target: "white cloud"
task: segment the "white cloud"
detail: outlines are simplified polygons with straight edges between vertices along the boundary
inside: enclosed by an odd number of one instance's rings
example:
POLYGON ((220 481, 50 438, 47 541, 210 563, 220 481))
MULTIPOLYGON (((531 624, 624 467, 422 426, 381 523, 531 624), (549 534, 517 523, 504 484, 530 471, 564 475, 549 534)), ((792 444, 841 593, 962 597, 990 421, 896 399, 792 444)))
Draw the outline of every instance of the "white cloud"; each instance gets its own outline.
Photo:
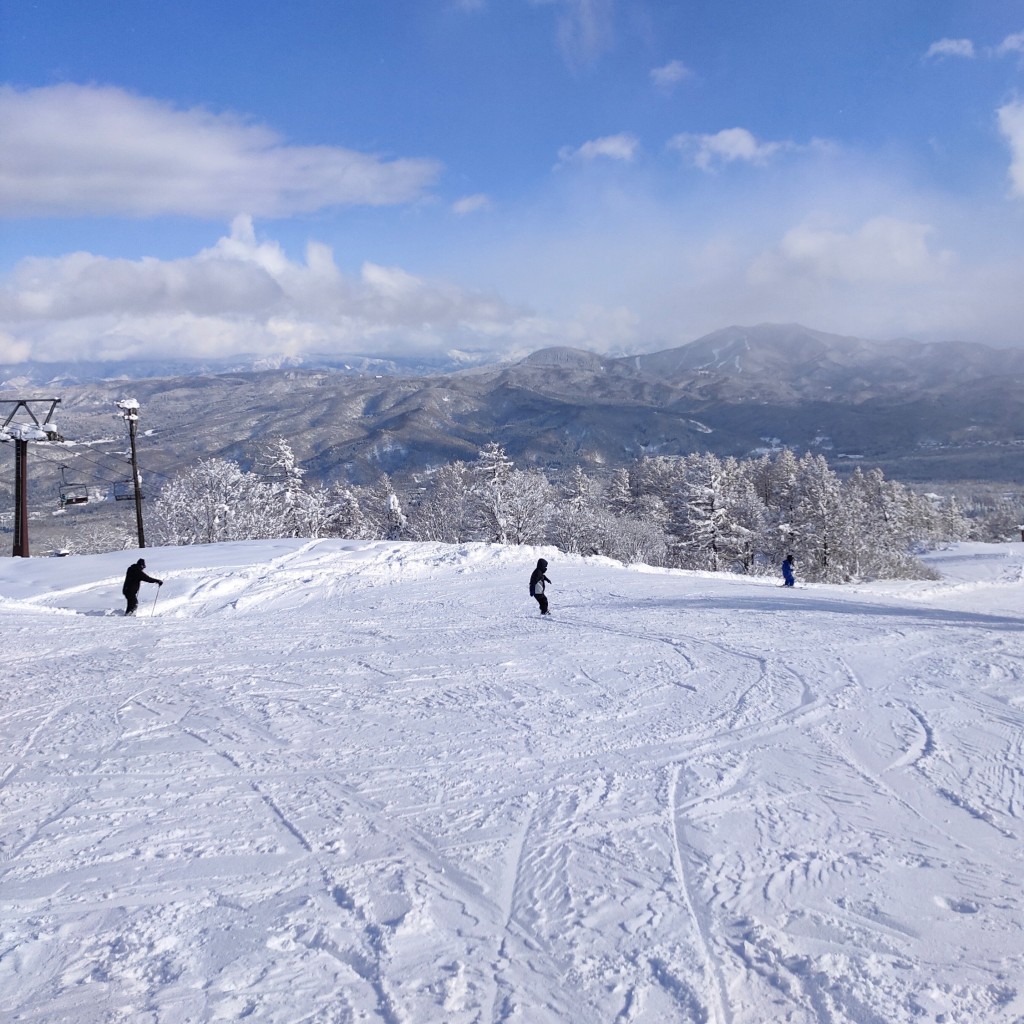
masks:
POLYGON ((747 129, 736 127, 713 134, 699 134, 681 133, 669 139, 668 148, 676 149, 688 156, 696 167, 706 171, 711 171, 716 163, 730 163, 739 161, 761 166, 782 150, 795 148, 793 143, 785 142, 761 142, 747 129))
POLYGON ((27 342, 16 339, 4 331, 0 331, 0 361, 4 362, 17 363, 28 360, 31 356, 31 349, 27 342))
POLYGON ((670 90, 677 84, 693 74, 681 60, 673 60, 662 66, 651 70, 650 77, 655 86, 666 91, 670 90))
POLYGON ((575 162, 588 162, 601 158, 630 162, 634 160, 639 144, 635 137, 626 132, 615 135, 603 137, 586 142, 578 147, 563 147, 559 152, 559 166, 575 162))
POLYGON ((554 6, 559 10, 558 27, 559 44, 568 63, 572 65, 588 64, 610 49, 614 41, 613 19, 614 9, 614 0, 530 0, 535 6, 554 6))
POLYGON ((459 216, 463 216, 483 211, 491 208, 492 204, 490 197, 482 193, 477 193, 462 197, 452 204, 452 211, 459 216))
POLYGON ((952 254, 932 251, 927 242, 933 230, 929 225, 911 222, 888 216, 878 216, 868 220, 855 231, 846 232, 804 224, 792 228, 783 237, 775 250, 762 255, 752 266, 754 279, 790 278, 795 275, 816 281, 832 280, 853 284, 885 284, 890 287, 920 284, 945 274, 951 264, 952 254))
POLYGON ((348 277, 339 271, 329 246, 310 242, 303 262, 291 261, 276 242, 258 239, 249 217, 235 219, 231 233, 192 257, 171 261, 110 259, 89 253, 74 253, 55 259, 25 259, 0 286, 0 354, 47 361, 175 356, 287 355, 305 352, 347 354, 423 351, 443 352, 455 345, 466 348, 501 347, 511 340, 559 335, 553 327, 491 296, 416 276, 402 269, 366 262, 357 278, 348 277))
POLYGON ((1024 53, 1024 32, 1008 35, 996 49, 996 55, 1001 56, 1011 53, 1024 53))
POLYGON ((549 206, 504 249, 489 278, 501 282, 504 293, 520 295, 585 330, 566 334, 566 343, 597 351, 648 351, 683 344, 706 332, 736 323, 802 323, 817 329, 880 339, 905 336, 937 341, 955 339, 1024 345, 1024 240, 1000 229, 1006 212, 956 202, 945 196, 923 197, 913 184, 864 164, 847 151, 842 161, 800 158, 783 174, 741 181, 730 175, 710 176, 667 200, 657 190, 564 177, 549 206), (626 312, 613 332, 610 309, 626 312), (602 307, 584 322, 580 313, 589 305, 602 307))
POLYGON ((409 202, 421 196, 439 174, 439 164, 427 159, 387 159, 334 146, 290 146, 269 128, 229 114, 215 114, 200 108, 185 110, 113 87, 60 85, 23 91, 0 86, 0 136, 5 140, 0 158, 0 216, 180 215, 224 219, 242 210, 263 217, 281 217, 337 205, 387 205, 409 202))
POLYGON ((1018 197, 1024 197, 1024 101, 1018 100, 1006 104, 998 110, 997 114, 1000 131, 1008 142, 1011 153, 1010 177, 1012 194, 1018 197))
POLYGON ((925 55, 926 59, 936 58, 955 57, 971 59, 975 57, 975 48, 973 43, 970 39, 962 38, 957 39, 945 38, 932 43, 925 55))

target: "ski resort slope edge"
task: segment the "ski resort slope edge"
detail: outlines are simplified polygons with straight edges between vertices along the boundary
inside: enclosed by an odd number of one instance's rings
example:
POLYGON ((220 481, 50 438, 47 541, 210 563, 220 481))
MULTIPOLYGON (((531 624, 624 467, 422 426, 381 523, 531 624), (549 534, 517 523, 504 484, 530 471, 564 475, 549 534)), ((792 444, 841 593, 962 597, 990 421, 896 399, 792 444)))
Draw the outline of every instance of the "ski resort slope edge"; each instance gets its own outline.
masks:
POLYGON ((942 581, 780 588, 777 580, 646 569, 542 548, 294 540, 146 550, 148 571, 166 583, 143 586, 137 618, 123 618, 120 584, 134 553, 0 562, 0 623, 5 647, 0 690, 0 1019, 23 1022, 376 1022, 410 1024, 651 1022, 889 1024, 927 1021, 1008 1023, 1024 1019, 1024 856, 1024 544, 960 545, 930 556, 942 581), (540 619, 526 583, 538 556, 550 561, 552 619, 540 619))

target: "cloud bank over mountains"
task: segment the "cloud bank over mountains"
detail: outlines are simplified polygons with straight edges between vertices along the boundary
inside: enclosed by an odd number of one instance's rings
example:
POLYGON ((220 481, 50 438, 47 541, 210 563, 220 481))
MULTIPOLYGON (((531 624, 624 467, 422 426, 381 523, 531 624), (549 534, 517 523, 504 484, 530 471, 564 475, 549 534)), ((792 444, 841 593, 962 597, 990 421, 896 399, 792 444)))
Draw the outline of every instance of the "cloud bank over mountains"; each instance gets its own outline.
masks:
MULTIPOLYGON (((240 214, 227 233, 208 248, 183 259, 113 259, 88 253, 22 261, 0 289, 0 359, 57 361, 80 358, 86 349, 94 359, 304 354, 441 354, 454 349, 514 358, 550 344, 568 344, 604 352, 651 349, 648 337, 669 338, 673 322, 687 323, 687 307, 701 310, 710 329, 723 323, 763 321, 852 324, 855 333, 879 337, 902 309, 904 332, 926 334, 954 321, 962 304, 977 300, 989 286, 993 299, 1006 288, 1006 280, 973 279, 953 253, 935 246, 929 225, 886 217, 874 218, 849 231, 805 221, 759 251, 709 247, 688 252, 638 226, 634 238, 618 237, 639 263, 641 247, 655 245, 646 258, 655 262, 662 242, 679 273, 657 277, 652 264, 647 286, 663 290, 651 302, 664 311, 664 321, 641 320, 628 302, 587 303, 580 292, 574 314, 547 316, 492 293, 418 276, 402 269, 364 262, 356 275, 341 272, 329 245, 310 240, 301 259, 291 259, 278 242, 257 233, 250 217, 240 214)), ((576 254, 580 280, 597 278, 601 253, 576 254)), ((539 257, 535 273, 558 273, 550 257, 539 257)), ((704 326, 696 319, 692 334, 676 343, 695 338, 704 326)))
POLYGON ((170 261, 151 259, 132 261, 78 253, 52 260, 24 260, 0 295, 0 316, 17 326, 0 337, 0 359, 74 360, 86 345, 94 359, 225 356, 245 354, 298 355, 305 353, 435 353, 451 349, 479 347, 481 340, 523 345, 535 337, 550 337, 551 326, 492 297, 419 278, 398 268, 365 263, 355 278, 340 273, 329 246, 310 241, 303 261, 291 261, 276 242, 257 238, 251 218, 242 214, 234 220, 230 233, 193 257, 170 261))
MULTIPOLYGON (((787 123, 760 108, 709 107, 728 86, 717 49, 687 52, 680 33, 660 52, 653 29, 613 0, 524 4, 546 30, 569 114, 529 143, 517 130, 548 123, 529 109, 508 126, 465 108, 470 144, 460 151, 439 133, 406 129, 400 153, 367 131, 338 132, 350 116, 329 106, 299 129, 264 116, 113 84, 0 85, 0 214, 18 235, 0 262, 0 357, 6 361, 206 355, 442 354, 454 349, 509 359, 549 344, 569 344, 608 354, 672 347, 732 323, 793 322, 864 337, 1024 344, 1024 97, 983 77, 985 68, 1015 83, 1024 53, 1024 32, 939 37, 903 54, 902 74, 947 95, 980 81, 970 142, 954 155, 950 138, 964 123, 935 119, 925 155, 892 130, 882 141, 846 128, 846 108, 787 123), (629 78, 623 70, 626 28, 640 41, 629 78), (615 64, 616 89, 596 100, 604 70, 615 64), (497 154, 513 152, 523 161, 510 170, 497 154), (60 247, 61 232, 80 243, 60 247)), ((510 12, 484 0, 462 0, 446 9, 475 31, 510 12)))

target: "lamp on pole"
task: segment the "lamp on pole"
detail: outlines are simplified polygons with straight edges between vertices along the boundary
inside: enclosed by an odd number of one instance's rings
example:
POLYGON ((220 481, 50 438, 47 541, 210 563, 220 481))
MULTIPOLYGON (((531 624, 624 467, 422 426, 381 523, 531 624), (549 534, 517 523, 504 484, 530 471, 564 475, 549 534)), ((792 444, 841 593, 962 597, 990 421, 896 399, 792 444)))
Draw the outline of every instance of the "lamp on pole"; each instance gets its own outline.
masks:
POLYGON ((145 548, 145 541, 142 511, 141 481, 138 467, 136 441, 136 436, 139 408, 139 402, 135 399, 126 399, 116 403, 121 412, 122 417, 128 424, 130 443, 132 472, 137 526, 138 545, 140 549, 145 548))

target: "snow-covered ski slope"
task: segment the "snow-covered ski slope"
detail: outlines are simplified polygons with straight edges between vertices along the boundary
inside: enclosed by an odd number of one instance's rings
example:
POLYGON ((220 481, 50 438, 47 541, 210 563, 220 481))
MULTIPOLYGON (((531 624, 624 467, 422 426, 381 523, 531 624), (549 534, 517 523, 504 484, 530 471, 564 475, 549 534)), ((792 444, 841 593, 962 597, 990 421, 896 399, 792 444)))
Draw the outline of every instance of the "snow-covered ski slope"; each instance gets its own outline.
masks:
POLYGON ((0 1020, 16 1022, 381 1022, 388 1023, 811 1022, 991 1024, 1024 1020, 1024 544, 960 546, 933 556, 943 581, 784 590, 777 581, 635 568, 538 549, 377 543, 287 541, 147 550, 148 571, 166 583, 142 588, 139 619, 121 618, 120 580, 136 554, 0 560, 0 1020), (540 619, 526 583, 539 555, 550 560, 552 621, 540 619))

